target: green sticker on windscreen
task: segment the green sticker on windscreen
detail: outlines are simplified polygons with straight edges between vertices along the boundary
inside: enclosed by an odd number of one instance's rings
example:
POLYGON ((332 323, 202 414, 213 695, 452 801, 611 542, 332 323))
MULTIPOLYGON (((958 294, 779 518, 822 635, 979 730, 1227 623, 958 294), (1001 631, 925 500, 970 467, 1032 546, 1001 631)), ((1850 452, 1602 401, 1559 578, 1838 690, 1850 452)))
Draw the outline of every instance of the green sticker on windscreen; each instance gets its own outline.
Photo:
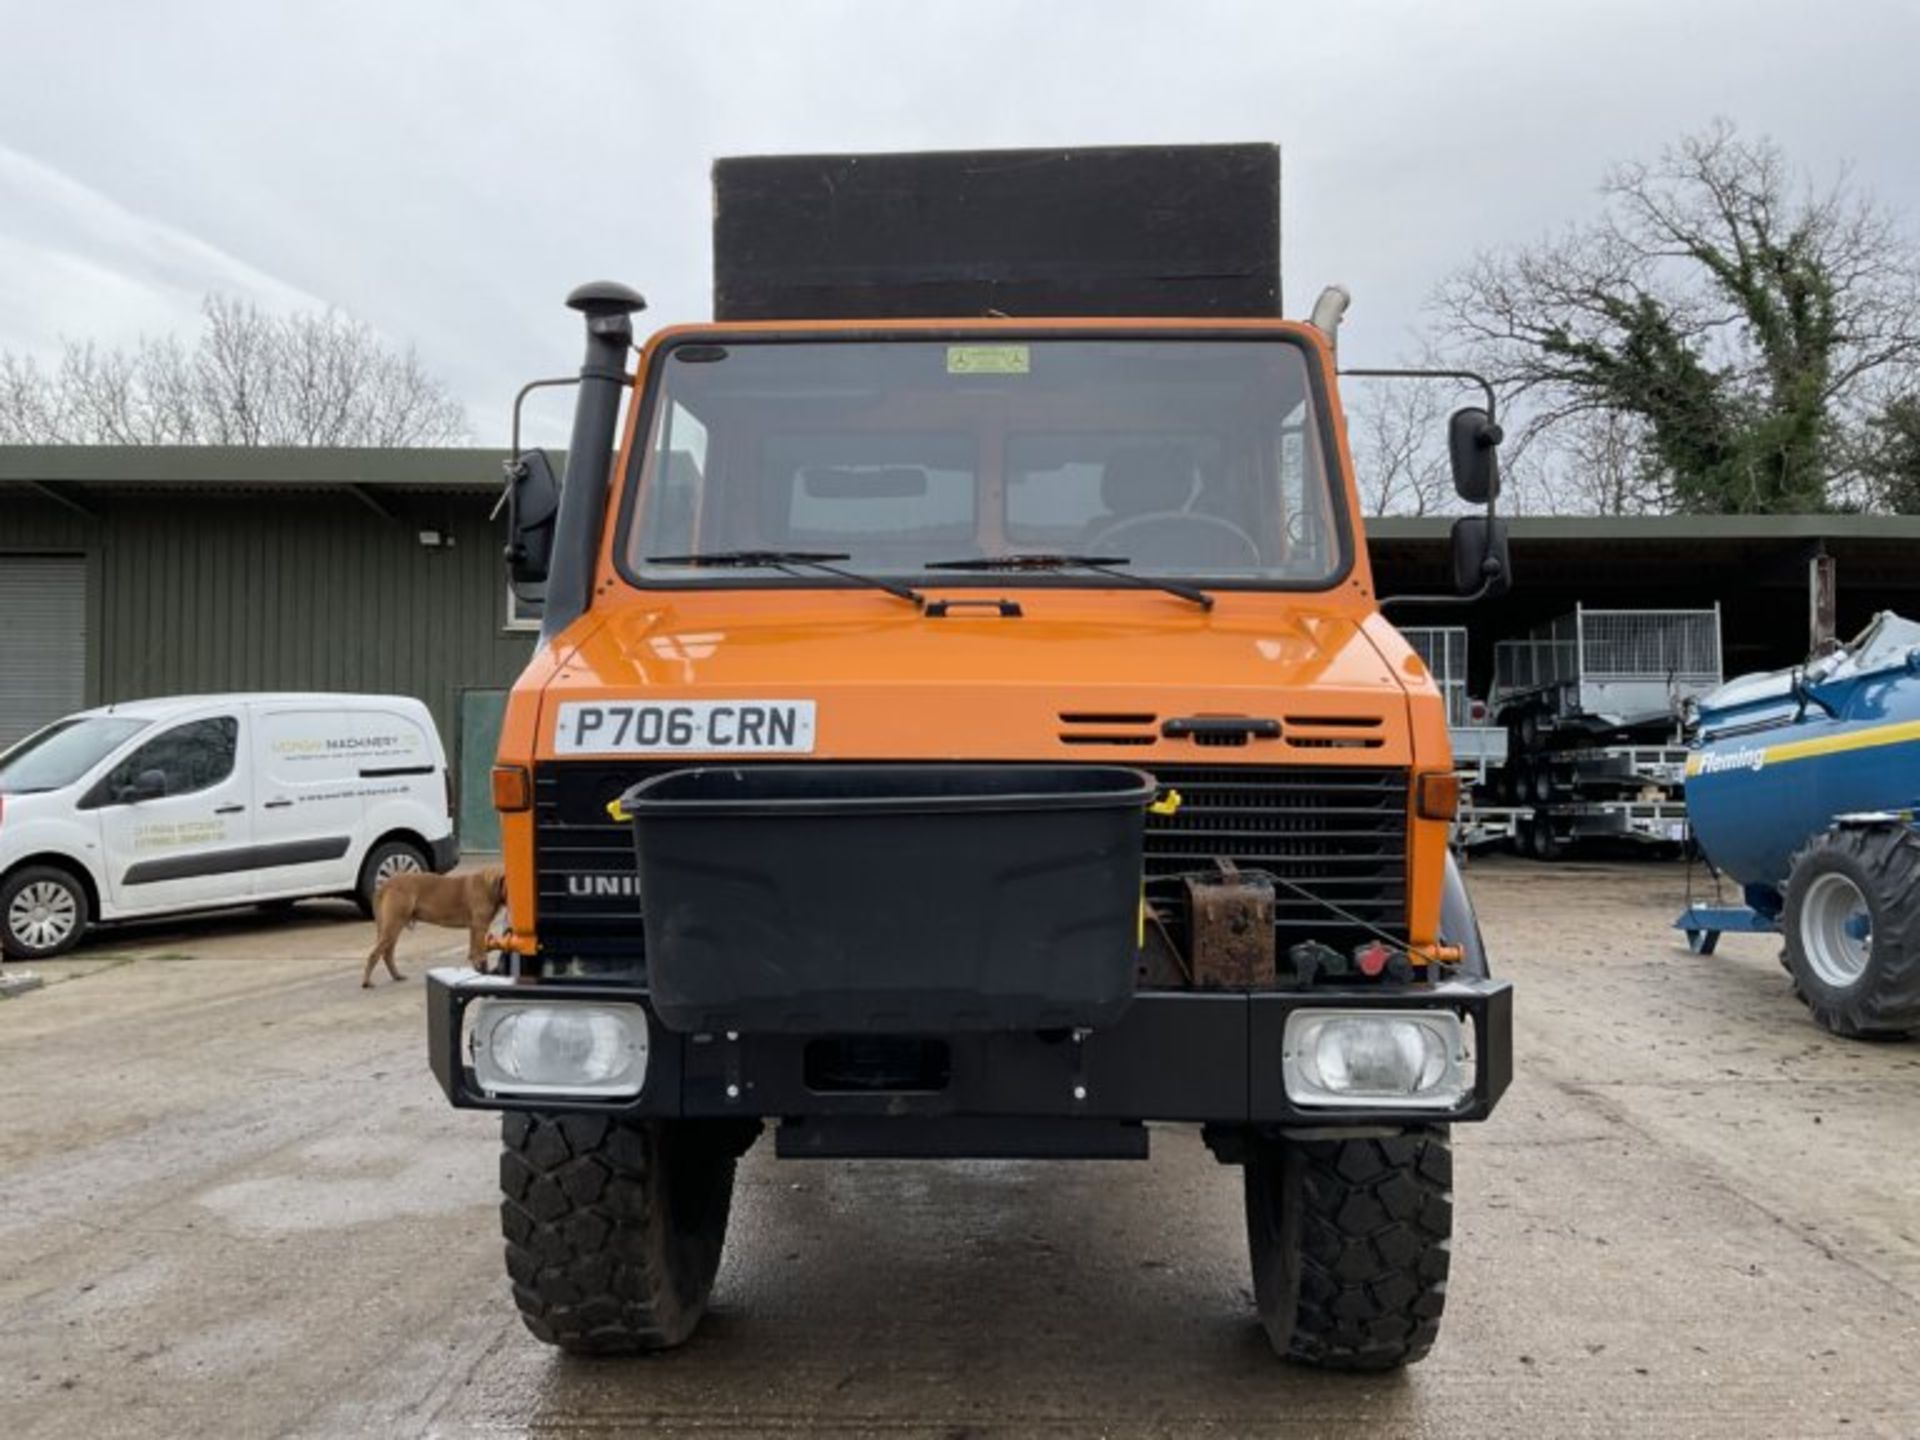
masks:
POLYGON ((981 374, 1009 375, 1030 373, 1030 348, 1025 345, 954 345, 947 348, 947 372, 954 375, 981 374))

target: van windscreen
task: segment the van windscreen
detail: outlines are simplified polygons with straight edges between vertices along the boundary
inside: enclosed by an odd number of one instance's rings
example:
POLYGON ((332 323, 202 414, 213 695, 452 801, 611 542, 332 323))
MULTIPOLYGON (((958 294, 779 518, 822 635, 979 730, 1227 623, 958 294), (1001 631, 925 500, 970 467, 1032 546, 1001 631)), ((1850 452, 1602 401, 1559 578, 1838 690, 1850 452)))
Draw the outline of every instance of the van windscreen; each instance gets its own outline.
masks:
POLYGON ((152 723, 145 719, 116 716, 91 716, 58 721, 29 736, 0 756, 0 792, 19 794, 60 789, 80 779, 118 747, 152 723))

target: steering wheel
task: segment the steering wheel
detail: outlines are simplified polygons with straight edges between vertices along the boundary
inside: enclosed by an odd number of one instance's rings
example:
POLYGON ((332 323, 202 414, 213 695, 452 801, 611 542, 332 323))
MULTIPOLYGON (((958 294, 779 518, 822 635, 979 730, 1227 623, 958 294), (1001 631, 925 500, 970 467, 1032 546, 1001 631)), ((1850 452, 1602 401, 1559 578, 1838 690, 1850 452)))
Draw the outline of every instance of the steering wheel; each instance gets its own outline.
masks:
POLYGON ((1261 564, 1261 553, 1258 545, 1243 528, 1221 517, 1193 511, 1161 511, 1123 517, 1109 524, 1088 540, 1089 549, 1096 553, 1111 551, 1125 555, 1128 549, 1121 541, 1129 534, 1154 528, 1181 527, 1189 531, 1202 530, 1230 537, 1243 549, 1245 562, 1253 566, 1261 564))

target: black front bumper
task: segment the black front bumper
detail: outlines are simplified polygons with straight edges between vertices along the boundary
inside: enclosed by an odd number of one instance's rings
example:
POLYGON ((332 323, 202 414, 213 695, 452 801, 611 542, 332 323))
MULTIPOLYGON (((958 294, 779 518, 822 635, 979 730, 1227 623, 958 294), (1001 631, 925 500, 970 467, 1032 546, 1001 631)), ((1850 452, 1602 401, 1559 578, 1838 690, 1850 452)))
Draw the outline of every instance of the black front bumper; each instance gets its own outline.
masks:
POLYGON ((951 1066, 938 1090, 819 1091, 806 1085, 805 1052, 810 1036, 683 1034, 668 1030, 649 1010, 650 1050, 645 1085, 637 1097, 612 1101, 561 1096, 517 1097, 480 1091, 461 1044, 465 1007, 483 997, 585 1002, 647 1003, 644 990, 592 983, 513 980, 442 968, 427 976, 430 1065, 453 1106, 466 1108, 612 1111, 648 1117, 727 1118, 883 1117, 950 1120, 958 1117, 1203 1122, 1221 1125, 1337 1126, 1423 1124, 1480 1120, 1489 1114, 1512 1078, 1512 991, 1504 980, 1455 980, 1432 986, 1231 993, 1141 992, 1112 1026, 1086 1034, 981 1033, 945 1036, 951 1066), (1396 1010, 1436 1008, 1453 1010, 1470 1026, 1476 1066, 1472 1093, 1453 1110, 1297 1107, 1287 1098, 1282 1077, 1282 1040, 1288 1014, 1301 1007, 1396 1010))

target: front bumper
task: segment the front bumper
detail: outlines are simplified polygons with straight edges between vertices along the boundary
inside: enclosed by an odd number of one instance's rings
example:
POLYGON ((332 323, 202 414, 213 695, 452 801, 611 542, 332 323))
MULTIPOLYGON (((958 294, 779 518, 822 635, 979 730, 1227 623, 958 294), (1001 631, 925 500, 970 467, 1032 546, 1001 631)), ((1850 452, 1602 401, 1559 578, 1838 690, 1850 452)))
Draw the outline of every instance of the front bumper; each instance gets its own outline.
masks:
POLYGON ((950 1065, 940 1089, 820 1092, 806 1084, 805 1051, 811 1037, 801 1035, 683 1034, 669 1030, 649 1013, 651 1050, 643 1089, 632 1099, 522 1098, 484 1093, 477 1084, 463 1044, 464 1011, 474 1000, 490 996, 525 1000, 647 1002, 644 990, 593 983, 514 980, 458 969, 435 969, 426 979, 430 1064, 451 1104, 461 1108, 602 1110, 647 1117, 721 1118, 888 1117, 950 1120, 959 1117, 1195 1122, 1300 1127, 1419 1124, 1481 1120, 1489 1114, 1512 1079, 1512 991, 1504 980, 1454 980, 1428 987, 1334 989, 1245 993, 1141 992, 1114 1025, 1083 1036, 1013 1032, 946 1036, 950 1065), (1452 1010, 1472 1033, 1476 1068, 1471 1093, 1453 1110, 1364 1107, 1302 1109, 1289 1102, 1282 1077, 1282 1043, 1287 1016, 1300 1007, 1452 1010))

